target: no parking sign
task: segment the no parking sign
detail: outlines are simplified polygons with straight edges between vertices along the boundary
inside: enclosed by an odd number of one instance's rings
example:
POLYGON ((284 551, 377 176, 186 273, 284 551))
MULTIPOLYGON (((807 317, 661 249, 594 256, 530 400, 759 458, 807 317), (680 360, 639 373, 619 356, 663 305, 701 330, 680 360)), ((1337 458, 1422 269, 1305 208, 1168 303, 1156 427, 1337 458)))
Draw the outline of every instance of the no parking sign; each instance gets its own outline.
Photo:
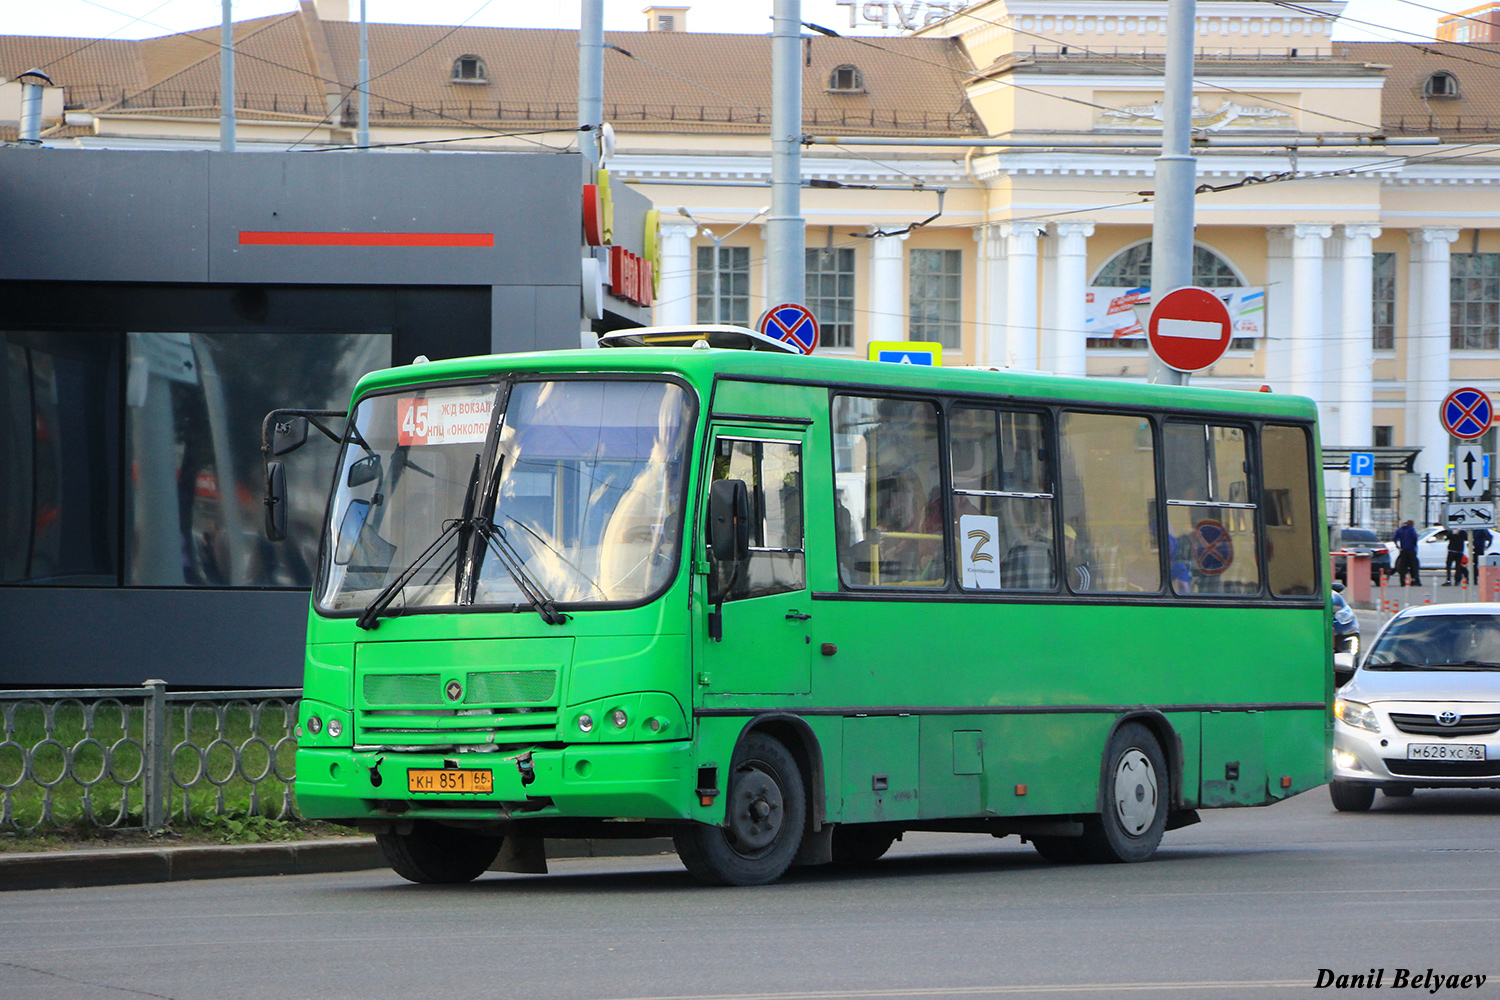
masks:
POLYGON ((1222 574, 1232 565, 1234 557, 1232 538, 1223 524, 1217 520, 1206 519, 1195 524, 1192 539, 1194 559, 1198 570, 1205 575, 1213 576, 1222 574))

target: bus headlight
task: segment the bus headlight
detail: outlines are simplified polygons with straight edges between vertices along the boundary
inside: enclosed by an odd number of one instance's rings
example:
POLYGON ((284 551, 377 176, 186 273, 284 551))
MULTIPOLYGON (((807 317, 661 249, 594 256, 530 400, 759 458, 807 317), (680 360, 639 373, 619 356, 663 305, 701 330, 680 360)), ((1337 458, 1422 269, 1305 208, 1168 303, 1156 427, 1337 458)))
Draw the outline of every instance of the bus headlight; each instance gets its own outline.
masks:
POLYGON ((594 721, 590 714, 584 713, 579 716, 577 720, 577 724, 580 731, 584 733, 588 733, 592 731, 594 727, 594 721))
POLYGON ((1379 732, 1379 725, 1375 715, 1368 705, 1338 698, 1334 703, 1334 714, 1337 719, 1352 727, 1366 730, 1372 732, 1379 732))
POLYGON ((331 718, 327 724, 327 734, 329 738, 336 739, 341 736, 343 728, 342 723, 338 718, 331 718))
POLYGON ((611 714, 611 720, 616 728, 623 729, 628 725, 628 717, 626 712, 622 709, 615 709, 611 714))
POLYGON ((316 735, 320 733, 323 727, 323 723, 320 717, 316 715, 312 715, 308 717, 306 724, 307 729, 312 735, 316 735))

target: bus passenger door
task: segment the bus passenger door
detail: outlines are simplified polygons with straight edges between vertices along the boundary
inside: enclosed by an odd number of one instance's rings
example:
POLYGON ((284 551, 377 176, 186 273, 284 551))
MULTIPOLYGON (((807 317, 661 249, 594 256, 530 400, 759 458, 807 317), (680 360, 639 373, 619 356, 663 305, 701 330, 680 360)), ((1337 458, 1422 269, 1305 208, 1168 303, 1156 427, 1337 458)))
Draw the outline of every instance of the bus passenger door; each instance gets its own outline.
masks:
POLYGON ((709 614, 718 614, 717 639, 706 638, 699 682, 706 694, 798 694, 810 691, 810 621, 812 608, 807 587, 803 535, 805 519, 803 473, 804 438, 800 430, 716 426, 712 437, 711 480, 738 479, 745 482, 750 499, 750 555, 740 563, 714 562, 709 574, 709 614))

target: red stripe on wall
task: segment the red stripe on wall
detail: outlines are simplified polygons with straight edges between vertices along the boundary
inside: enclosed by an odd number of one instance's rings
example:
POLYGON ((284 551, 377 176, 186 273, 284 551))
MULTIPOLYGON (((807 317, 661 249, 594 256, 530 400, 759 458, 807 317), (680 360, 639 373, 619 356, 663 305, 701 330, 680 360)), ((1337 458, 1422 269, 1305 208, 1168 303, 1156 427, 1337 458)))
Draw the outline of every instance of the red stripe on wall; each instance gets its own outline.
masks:
POLYGON ((397 233, 240 231, 240 245, 293 246, 351 246, 442 247, 494 247, 493 233, 397 233))

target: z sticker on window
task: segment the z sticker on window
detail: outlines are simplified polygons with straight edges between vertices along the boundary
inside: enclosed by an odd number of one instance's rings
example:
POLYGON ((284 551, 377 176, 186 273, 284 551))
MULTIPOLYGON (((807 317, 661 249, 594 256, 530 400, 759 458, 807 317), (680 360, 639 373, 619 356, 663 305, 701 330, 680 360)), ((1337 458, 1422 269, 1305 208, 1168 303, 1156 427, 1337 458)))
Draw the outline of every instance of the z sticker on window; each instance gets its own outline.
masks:
POLYGON ((993 516, 966 514, 959 517, 960 542, 962 566, 962 586, 967 589, 984 590, 998 590, 1001 586, 998 545, 1000 530, 999 519, 993 516))

